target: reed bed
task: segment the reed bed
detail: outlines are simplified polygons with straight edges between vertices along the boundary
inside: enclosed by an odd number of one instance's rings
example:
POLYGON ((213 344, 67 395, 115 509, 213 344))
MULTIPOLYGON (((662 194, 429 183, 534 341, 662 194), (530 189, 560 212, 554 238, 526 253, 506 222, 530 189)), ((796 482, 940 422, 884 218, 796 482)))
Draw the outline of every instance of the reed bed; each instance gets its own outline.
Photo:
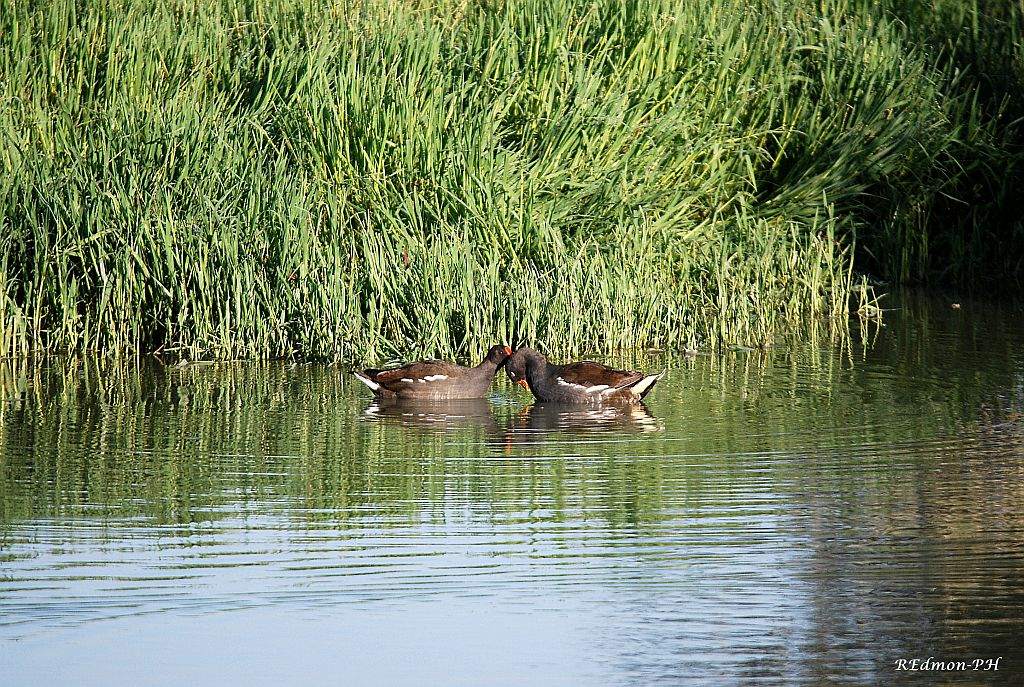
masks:
MULTIPOLYGON (((189 358, 297 357, 379 361, 418 355, 473 356, 495 341, 527 341, 563 353, 647 346, 675 349, 766 345, 794 329, 839 332, 853 308, 874 307, 869 287, 854 271, 867 267, 894 279, 920 279, 943 269, 965 279, 985 270, 970 245, 1021 236, 1019 220, 1002 217, 1020 171, 1020 128, 1012 116, 1021 64, 1019 6, 996 12, 968 0, 934 0, 943 12, 922 12, 929 30, 910 29, 909 5, 825 0, 415 2, 270 0, 0 0, 0 305, 0 356, 52 351, 172 354, 189 358), (952 45, 942 38, 983 19, 989 29, 952 45), (982 67, 1003 75, 982 82, 982 67)), ((1005 275, 1020 274, 1019 247, 986 252, 1005 275)))

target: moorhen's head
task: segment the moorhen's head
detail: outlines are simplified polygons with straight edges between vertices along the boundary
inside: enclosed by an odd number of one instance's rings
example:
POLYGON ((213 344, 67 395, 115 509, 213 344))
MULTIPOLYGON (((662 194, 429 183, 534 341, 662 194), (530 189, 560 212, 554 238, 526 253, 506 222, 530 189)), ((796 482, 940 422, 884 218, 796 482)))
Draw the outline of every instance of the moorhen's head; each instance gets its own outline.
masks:
POLYGON ((513 354, 512 350, 509 346, 503 345, 494 345, 489 350, 484 359, 498 366, 499 368, 506 363, 513 354))
POLYGON ((526 379, 526 370, 528 358, 535 351, 527 347, 523 347, 516 350, 508 360, 505 366, 506 373, 512 382, 518 384, 524 388, 529 389, 526 379))

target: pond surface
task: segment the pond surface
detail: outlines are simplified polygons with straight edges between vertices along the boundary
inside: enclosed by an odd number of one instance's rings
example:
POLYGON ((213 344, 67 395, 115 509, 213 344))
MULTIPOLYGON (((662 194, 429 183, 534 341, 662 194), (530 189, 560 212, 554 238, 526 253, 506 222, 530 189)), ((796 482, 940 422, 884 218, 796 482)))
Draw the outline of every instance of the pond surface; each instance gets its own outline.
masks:
POLYGON ((645 356, 622 363, 670 367, 644 409, 621 413, 529 406, 529 397, 501 379, 488 402, 401 408, 372 405, 365 388, 331 366, 242 363, 130 370, 58 360, 39 370, 0 360, 0 648, 4 685, 215 684, 473 685, 884 684, 1021 684, 1024 666, 1024 322, 1013 308, 906 298, 879 329, 859 331, 838 347, 811 343, 688 359, 645 356), (930 657, 943 661, 1001 658, 998 672, 896 672, 896 660, 930 657))

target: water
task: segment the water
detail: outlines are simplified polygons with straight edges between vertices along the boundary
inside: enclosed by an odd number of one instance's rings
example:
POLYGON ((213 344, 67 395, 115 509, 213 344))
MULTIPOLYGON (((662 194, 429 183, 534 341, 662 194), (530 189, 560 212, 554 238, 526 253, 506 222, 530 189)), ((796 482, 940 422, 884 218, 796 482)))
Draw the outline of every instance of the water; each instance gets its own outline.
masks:
POLYGON ((5 685, 213 684, 477 685, 880 684, 1019 684, 1024 678, 1024 330, 1018 310, 910 298, 877 330, 857 331, 845 345, 829 347, 812 342, 684 360, 642 355, 637 364, 672 366, 643 409, 625 413, 528 406, 528 397, 502 381, 487 402, 390 409, 371 404, 364 389, 328 366, 242 363, 134 370, 57 360, 40 370, 0 361, 0 682, 5 685), (896 672, 895 660, 930 657, 945 661, 1002 657, 998 672, 896 672))

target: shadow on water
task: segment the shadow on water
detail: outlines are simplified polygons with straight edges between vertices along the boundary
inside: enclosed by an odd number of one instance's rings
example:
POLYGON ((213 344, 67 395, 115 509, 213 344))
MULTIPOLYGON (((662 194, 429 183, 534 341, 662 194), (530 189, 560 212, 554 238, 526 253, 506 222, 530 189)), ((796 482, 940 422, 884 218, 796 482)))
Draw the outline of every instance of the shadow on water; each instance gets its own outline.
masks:
MULTIPOLYGON (((315 641, 314 630, 277 630, 272 617, 351 619, 356 607, 397 628, 420 603, 466 609, 463 625, 473 640, 505 652, 511 638, 486 620, 496 608, 567 622, 580 663, 598 668, 603 684, 704 682, 727 674, 734 683, 934 682, 934 675, 893 674, 892 661, 906 657, 1004 657, 1004 670, 1021 675, 1024 585, 1024 329, 1019 311, 964 302, 959 307, 909 298, 888 316, 885 327, 832 350, 808 344, 675 361, 645 407, 610 410, 537 405, 501 379, 483 402, 422 406, 372 403, 333 366, 266 363, 197 365, 180 368, 57 360, 38 366, 0 360, 0 638, 24 638, 72 627, 75 642, 14 643, 16 666, 63 659, 62 645, 103 653, 97 621, 119 619, 127 636, 145 631, 144 617, 158 617, 162 636, 188 637, 195 619, 234 609, 239 625, 271 639, 315 641)), ((568 639, 564 650, 532 663, 522 682, 560 683, 570 669, 568 639)), ((655 357, 630 362, 654 368, 664 360, 655 357)))

